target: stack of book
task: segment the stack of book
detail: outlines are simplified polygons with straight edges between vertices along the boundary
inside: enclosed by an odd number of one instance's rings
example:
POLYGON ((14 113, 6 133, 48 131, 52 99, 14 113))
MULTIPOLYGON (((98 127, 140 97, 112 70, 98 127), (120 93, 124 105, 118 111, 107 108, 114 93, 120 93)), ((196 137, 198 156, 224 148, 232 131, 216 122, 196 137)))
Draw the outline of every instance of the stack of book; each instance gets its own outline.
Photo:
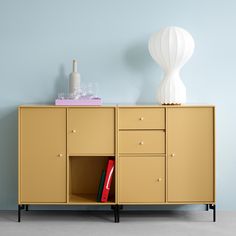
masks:
POLYGON ((108 201, 109 191, 110 193, 110 188, 114 171, 115 164, 115 160, 113 159, 109 159, 108 161, 106 170, 102 170, 102 172, 99 185, 97 197, 97 202, 106 202, 108 201))

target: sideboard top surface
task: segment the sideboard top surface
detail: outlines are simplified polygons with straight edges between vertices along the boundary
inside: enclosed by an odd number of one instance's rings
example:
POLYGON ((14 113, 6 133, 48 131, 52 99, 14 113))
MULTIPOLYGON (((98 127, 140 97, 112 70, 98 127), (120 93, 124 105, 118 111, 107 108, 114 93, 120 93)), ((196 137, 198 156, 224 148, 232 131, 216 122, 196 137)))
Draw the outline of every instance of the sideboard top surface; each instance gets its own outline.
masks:
POLYGON ((193 107, 215 107, 215 105, 209 104, 193 104, 175 105, 164 105, 146 104, 108 104, 104 104, 100 106, 63 106, 48 104, 27 104, 25 105, 21 105, 17 107, 22 108, 43 108, 47 107, 48 108, 62 108, 60 107, 67 108, 101 108, 99 107, 106 108, 117 108, 115 107, 122 108, 147 108, 145 107, 152 108, 169 108, 174 107, 178 108, 193 107))

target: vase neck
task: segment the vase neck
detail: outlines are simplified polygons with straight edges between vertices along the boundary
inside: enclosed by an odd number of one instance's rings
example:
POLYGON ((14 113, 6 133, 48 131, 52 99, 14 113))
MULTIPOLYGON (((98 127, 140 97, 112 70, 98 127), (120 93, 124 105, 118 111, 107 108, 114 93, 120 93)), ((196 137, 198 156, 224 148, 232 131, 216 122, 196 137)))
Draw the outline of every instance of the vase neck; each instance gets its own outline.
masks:
POLYGON ((165 74, 164 78, 167 79, 175 80, 180 79, 179 70, 173 70, 169 71, 166 71, 165 74))

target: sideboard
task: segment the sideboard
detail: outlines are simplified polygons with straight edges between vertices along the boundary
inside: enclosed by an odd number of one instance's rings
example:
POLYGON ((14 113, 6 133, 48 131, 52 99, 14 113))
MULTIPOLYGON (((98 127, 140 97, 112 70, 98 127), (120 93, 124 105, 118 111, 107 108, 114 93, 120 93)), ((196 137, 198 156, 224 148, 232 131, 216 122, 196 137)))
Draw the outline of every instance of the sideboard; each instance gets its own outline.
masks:
POLYGON ((18 171, 18 221, 20 222, 22 209, 28 210, 28 205, 110 205, 114 212, 115 222, 119 222, 119 213, 123 205, 159 205, 202 204, 213 210, 213 221, 216 221, 215 178, 215 106, 98 106, 83 107, 69 106, 32 105, 18 107, 19 148, 18 171), (103 203, 96 201, 97 192, 102 169, 106 168, 108 158, 115 158, 115 170, 108 201, 103 203))

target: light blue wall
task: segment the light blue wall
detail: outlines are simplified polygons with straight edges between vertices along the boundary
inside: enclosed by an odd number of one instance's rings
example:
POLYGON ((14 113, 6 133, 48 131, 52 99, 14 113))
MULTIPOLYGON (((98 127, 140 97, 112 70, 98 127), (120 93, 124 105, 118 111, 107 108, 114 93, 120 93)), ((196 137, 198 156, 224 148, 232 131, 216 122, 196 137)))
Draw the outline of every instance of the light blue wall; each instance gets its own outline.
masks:
POLYGON ((235 183, 236 163, 235 139, 236 129, 235 93, 236 83, 235 73, 236 61, 236 1, 232 0, 171 0, 71 0, 0 0, 0 209, 15 209, 17 198, 17 112, 16 107, 21 104, 32 103, 52 103, 57 93, 63 90, 66 86, 68 75, 71 69, 71 60, 76 57, 79 61, 79 69, 83 81, 99 82, 100 93, 106 103, 155 103, 155 91, 160 79, 161 71, 148 54, 147 43, 150 35, 165 26, 179 26, 188 30, 194 37, 196 44, 195 52, 192 58, 182 71, 182 77, 187 89, 189 103, 206 103, 215 104, 217 108, 217 200, 219 209, 236 209, 236 187, 235 183))

